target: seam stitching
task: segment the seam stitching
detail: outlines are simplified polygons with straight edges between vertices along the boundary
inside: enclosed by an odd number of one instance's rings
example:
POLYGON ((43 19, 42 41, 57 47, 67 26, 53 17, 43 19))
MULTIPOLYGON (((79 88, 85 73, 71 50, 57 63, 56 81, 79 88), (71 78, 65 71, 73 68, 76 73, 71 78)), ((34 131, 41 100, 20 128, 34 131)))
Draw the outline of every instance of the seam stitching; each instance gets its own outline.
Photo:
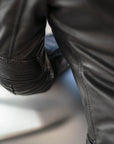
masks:
MULTIPOLYGON (((92 113, 90 101, 90 96, 89 96, 87 87, 82 77, 82 74, 81 77, 82 83, 86 91, 87 101, 87 108, 89 112, 89 116, 91 121, 91 125, 93 130, 94 139, 93 140, 93 144, 97 143, 96 142, 96 136, 95 131, 94 124, 92 116, 92 113)), ((79 58, 79 73, 82 73, 83 72, 83 68, 81 58, 82 57, 78 56, 79 58)))

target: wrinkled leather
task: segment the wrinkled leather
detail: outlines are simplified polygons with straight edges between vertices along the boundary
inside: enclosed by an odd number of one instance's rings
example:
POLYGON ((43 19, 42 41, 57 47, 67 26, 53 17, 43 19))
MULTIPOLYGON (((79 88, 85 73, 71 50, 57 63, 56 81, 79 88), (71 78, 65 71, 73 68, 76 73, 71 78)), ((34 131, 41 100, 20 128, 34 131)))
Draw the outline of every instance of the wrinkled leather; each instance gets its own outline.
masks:
MULTIPOLYGON (((36 84, 35 80, 39 79, 44 73, 44 75, 48 73, 48 82, 49 84, 50 70, 52 73, 52 68, 49 63, 44 48, 44 38, 46 19, 47 18, 51 26, 56 39, 59 46, 70 64, 79 89, 87 118, 88 124, 87 144, 114 144, 114 116, 113 112, 114 108, 114 1, 112 0, 0 0, 0 67, 1 83, 6 86, 10 85, 11 89, 15 87, 15 83, 17 84, 19 80, 25 80, 25 82, 21 84, 25 86, 25 85, 30 82, 30 84, 27 88, 32 84, 34 88, 34 81, 36 90, 36 84), (5 82, 3 78, 7 79, 7 83, 5 79, 5 82), (31 78, 33 83, 31 83, 31 78)), ((43 76, 41 77, 47 78, 47 76, 43 76)), ((46 82, 44 78, 44 84, 46 82)))

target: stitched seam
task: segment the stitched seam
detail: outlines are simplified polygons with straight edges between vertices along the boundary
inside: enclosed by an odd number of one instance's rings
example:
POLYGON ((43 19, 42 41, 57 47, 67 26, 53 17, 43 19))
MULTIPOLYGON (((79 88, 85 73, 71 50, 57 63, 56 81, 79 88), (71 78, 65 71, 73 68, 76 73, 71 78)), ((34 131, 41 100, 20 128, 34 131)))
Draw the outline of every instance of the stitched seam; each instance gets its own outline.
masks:
POLYGON ((82 76, 83 72, 83 67, 82 60, 80 54, 76 54, 79 52, 75 53, 78 59, 79 67, 78 71, 79 69, 78 73, 79 71, 79 73, 82 86, 85 88, 87 100, 87 109, 89 112, 89 116, 91 124, 94 137, 93 140, 94 144, 96 143, 96 136, 95 131, 94 124, 92 116, 91 104, 90 103, 90 98, 87 87, 84 81, 82 76))
MULTIPOLYGON (((88 89, 81 75, 81 78, 83 82, 83 86, 85 87, 87 99, 87 107, 89 112, 89 116, 91 121, 90 120, 93 131, 92 129, 93 132, 93 136, 94 135, 93 141, 96 141, 96 136, 95 131, 94 122, 92 116, 92 112, 91 105, 90 100, 91 102, 90 97, 90 96, 88 92, 88 89)), ((81 62, 80 64, 80 71, 82 74, 83 71, 83 67, 81 62)), ((95 144, 95 142, 93 143, 95 144)), ((91 137, 91 139, 92 139, 92 138, 91 137)))
MULTIPOLYGON (((94 143, 93 144, 97 143, 96 142, 96 136, 95 131, 94 124, 92 116, 92 113, 90 101, 90 96, 89 96, 87 87, 83 79, 82 75, 80 75, 81 77, 82 84, 86 91, 87 103, 87 108, 89 112, 89 115, 91 124, 93 131, 92 129, 94 137, 93 140, 94 143)), ((81 57, 78 55, 79 59, 79 73, 83 74, 82 73, 83 71, 82 61, 81 57)))

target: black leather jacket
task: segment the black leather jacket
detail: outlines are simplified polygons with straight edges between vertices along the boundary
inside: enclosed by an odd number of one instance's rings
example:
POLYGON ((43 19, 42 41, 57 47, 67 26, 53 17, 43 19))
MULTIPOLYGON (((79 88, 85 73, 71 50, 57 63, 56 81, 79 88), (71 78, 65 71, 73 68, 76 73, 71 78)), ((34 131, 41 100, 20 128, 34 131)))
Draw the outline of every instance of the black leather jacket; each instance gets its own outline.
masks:
POLYGON ((51 26, 56 39, 62 51, 69 62, 78 85, 82 99, 86 114, 88 122, 88 131, 87 144, 114 144, 114 117, 113 113, 114 107, 114 0, 0 0, 0 80, 2 85, 8 89, 15 92, 24 93, 28 93, 35 90, 39 88, 39 93, 46 84, 48 88, 48 86, 53 80, 53 71, 44 49, 44 38, 45 32, 46 18, 48 20, 51 26))
MULTIPOLYGON (((52 84, 55 78, 55 74, 52 65, 50 62, 49 58, 44 47, 46 19, 46 6, 43 1, 21 0, 22 1, 14 0, 9 0, 11 1, 3 0, 5 1, 0 1, 0 81, 1 85, 5 87, 8 90, 14 93, 15 94, 26 95, 30 95, 34 93, 40 93, 46 91, 52 84)), ((50 44, 50 46, 52 45, 54 44, 50 44)))

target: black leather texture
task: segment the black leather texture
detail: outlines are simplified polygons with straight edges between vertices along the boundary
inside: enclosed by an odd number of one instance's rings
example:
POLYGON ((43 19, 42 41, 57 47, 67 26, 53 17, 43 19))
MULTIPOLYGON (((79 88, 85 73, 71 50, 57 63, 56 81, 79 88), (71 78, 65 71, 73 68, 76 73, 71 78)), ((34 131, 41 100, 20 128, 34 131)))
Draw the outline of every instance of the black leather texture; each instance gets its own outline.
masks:
POLYGON ((113 112, 114 108, 114 0, 0 0, 0 78, 1 84, 11 91, 24 94, 30 94, 33 92, 38 92, 37 89, 40 88, 39 92, 44 90, 40 87, 48 87, 52 82, 54 78, 54 73, 53 68, 48 57, 44 47, 44 39, 45 33, 46 19, 49 22, 57 42, 66 59, 67 59, 70 64, 80 92, 88 123, 88 131, 87 144, 114 144, 114 116, 113 112))

